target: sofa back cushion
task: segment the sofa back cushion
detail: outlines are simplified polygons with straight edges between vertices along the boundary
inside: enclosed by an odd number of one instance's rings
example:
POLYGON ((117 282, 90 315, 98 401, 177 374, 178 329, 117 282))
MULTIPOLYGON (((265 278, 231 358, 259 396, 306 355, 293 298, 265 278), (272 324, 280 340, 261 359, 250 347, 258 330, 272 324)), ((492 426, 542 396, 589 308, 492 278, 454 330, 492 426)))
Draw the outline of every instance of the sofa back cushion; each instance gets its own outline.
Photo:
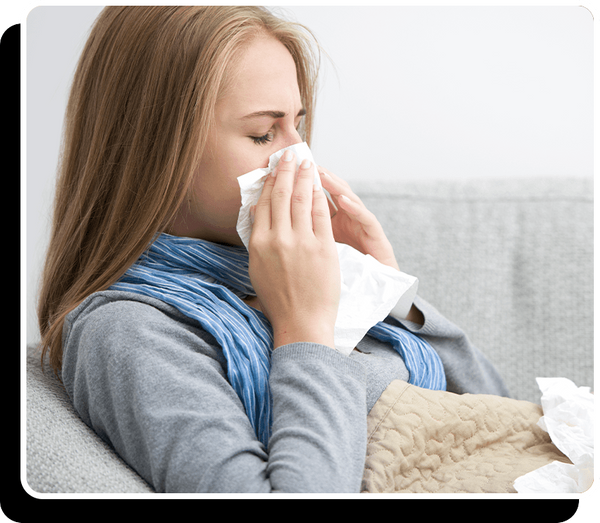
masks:
POLYGON ((370 210, 378 217, 394 247, 400 269, 419 278, 419 294, 448 318, 465 330, 472 342, 493 361, 505 379, 514 398, 539 402, 540 395, 535 379, 539 376, 560 376, 569 378, 579 386, 593 386, 593 181, 587 178, 559 179, 534 178, 507 180, 467 180, 456 182, 363 182, 353 184, 353 188, 370 210))

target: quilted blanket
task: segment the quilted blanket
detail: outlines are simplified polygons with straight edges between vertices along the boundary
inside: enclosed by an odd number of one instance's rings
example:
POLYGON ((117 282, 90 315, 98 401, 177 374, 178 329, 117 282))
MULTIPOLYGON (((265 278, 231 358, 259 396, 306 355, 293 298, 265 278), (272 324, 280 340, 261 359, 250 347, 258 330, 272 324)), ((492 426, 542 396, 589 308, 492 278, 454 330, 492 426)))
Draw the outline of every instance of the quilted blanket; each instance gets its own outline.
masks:
POLYGON ((535 424, 543 414, 541 406, 534 403, 489 395, 461 394, 423 389, 401 381, 394 381, 387 388, 369 413, 367 454, 361 491, 373 493, 409 492, 446 493, 497 493, 516 492, 513 486, 515 479, 553 461, 570 462, 568 458, 557 449, 546 432, 535 424))

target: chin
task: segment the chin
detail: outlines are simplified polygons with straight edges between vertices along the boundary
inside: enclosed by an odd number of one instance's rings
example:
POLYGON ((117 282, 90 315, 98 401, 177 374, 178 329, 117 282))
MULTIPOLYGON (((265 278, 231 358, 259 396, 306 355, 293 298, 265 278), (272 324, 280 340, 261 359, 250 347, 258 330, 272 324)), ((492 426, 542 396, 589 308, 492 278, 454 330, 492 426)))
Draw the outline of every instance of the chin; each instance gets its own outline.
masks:
POLYGON ((240 246, 244 245, 242 241, 237 232, 235 226, 233 229, 229 228, 215 228, 207 235, 203 239, 216 243, 228 245, 240 246))

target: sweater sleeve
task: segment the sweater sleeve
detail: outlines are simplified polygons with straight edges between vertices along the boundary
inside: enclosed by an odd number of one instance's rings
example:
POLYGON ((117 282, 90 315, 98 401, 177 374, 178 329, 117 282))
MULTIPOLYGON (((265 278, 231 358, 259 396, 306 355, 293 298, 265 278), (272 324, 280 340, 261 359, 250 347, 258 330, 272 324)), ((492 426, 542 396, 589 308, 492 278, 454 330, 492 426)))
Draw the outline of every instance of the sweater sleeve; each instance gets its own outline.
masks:
POLYGON ((159 492, 356 492, 360 489, 366 449, 366 415, 364 370, 361 365, 325 346, 306 343, 286 345, 273 351, 270 381, 273 404, 273 433, 267 449, 256 438, 241 402, 226 378, 226 363, 213 337, 199 329, 174 320, 149 304, 131 301, 99 301, 70 323, 64 334, 63 381, 76 409, 84 421, 115 448, 118 454, 159 492))
POLYGON ((483 353, 471 343, 467 335, 457 326, 447 319, 430 304, 417 295, 413 304, 423 314, 424 324, 420 325, 392 315, 390 318, 412 333, 416 334, 429 343, 439 355, 445 369, 447 384, 447 390, 456 393, 491 394, 509 397, 510 395, 504 381, 495 367, 483 353))

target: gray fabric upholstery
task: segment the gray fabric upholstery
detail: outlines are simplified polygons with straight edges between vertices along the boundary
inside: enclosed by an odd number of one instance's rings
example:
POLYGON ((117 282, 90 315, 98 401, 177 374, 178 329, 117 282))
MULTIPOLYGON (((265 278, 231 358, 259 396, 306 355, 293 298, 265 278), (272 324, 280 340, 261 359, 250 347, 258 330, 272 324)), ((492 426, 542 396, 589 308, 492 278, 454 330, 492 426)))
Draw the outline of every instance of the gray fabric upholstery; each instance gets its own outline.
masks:
MULTIPOLYGON (((539 402, 539 393, 535 380, 536 376, 565 376, 580 386, 593 386, 593 187, 591 179, 546 179, 403 183, 375 182, 352 185, 355 191, 378 217, 393 244, 401 269, 420 278, 419 294, 467 332, 472 340, 498 367, 515 398, 539 402)), ((37 351, 32 347, 27 356, 27 483, 35 492, 152 492, 151 488, 79 419, 60 384, 48 367, 42 372, 37 351)))
POLYGON ((408 184, 371 183, 354 189, 379 219, 393 244, 400 269, 419 278, 419 294, 467 332, 472 342, 495 363, 515 398, 539 402, 540 394, 535 380, 536 376, 560 376, 569 378, 580 386, 591 386, 593 378, 593 183, 591 179, 543 179, 446 182, 442 183, 428 182, 408 184))

